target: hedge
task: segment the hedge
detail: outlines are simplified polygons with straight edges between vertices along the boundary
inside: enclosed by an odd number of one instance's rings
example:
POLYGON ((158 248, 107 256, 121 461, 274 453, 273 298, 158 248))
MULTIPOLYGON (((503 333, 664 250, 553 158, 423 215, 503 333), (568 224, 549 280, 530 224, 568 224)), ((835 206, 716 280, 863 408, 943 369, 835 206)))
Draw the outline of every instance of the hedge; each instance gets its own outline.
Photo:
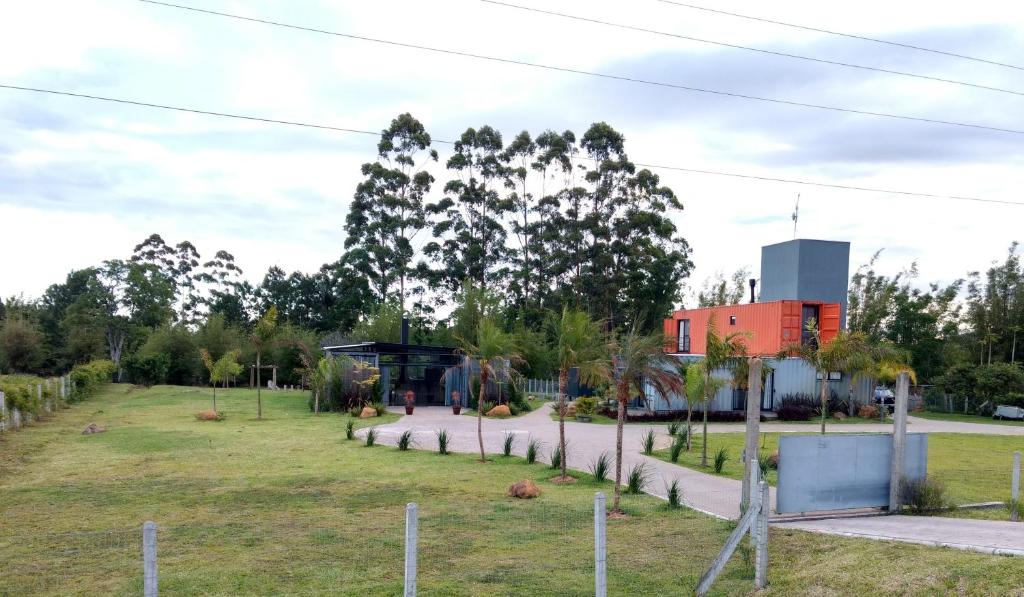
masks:
POLYGON ((91 396, 104 384, 112 381, 112 377, 116 370, 114 363, 108 360, 95 360, 85 364, 75 365, 69 375, 71 390, 68 402, 76 402, 81 401, 91 396))
MULTIPOLYGON (((628 422, 650 423, 663 422, 686 421, 687 411, 683 410, 647 412, 640 414, 627 414, 626 418, 628 422)), ((746 415, 745 411, 708 411, 708 422, 740 422, 745 421, 746 415)), ((597 413, 613 419, 617 419, 617 409, 609 408, 602 408, 597 413)), ((703 420, 703 413, 698 410, 693 412, 693 422, 699 422, 703 420)))

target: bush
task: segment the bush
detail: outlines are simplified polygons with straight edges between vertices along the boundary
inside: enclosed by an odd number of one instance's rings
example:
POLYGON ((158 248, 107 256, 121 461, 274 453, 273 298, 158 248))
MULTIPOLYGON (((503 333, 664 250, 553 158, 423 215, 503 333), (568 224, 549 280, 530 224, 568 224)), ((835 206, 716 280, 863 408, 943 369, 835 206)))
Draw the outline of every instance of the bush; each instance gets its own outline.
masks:
POLYGON ((666 491, 668 503, 668 507, 671 509, 676 509, 680 508, 682 504, 681 489, 680 490, 678 479, 674 479, 670 484, 666 486, 666 491))
POLYGON ((813 398, 807 395, 793 394, 787 394, 782 397, 780 406, 776 411, 779 420, 784 421, 808 421, 815 413, 816 410, 820 416, 820 403, 813 398))
POLYGON ((346 440, 354 440, 354 426, 355 420, 351 418, 347 421, 346 428, 346 440))
MULTIPOLYGON (((626 415, 627 422, 660 423, 671 423, 681 418, 686 419, 687 410, 675 411, 665 411, 647 412, 636 415, 626 415)), ((708 422, 745 422, 746 413, 742 411, 708 411, 708 422)), ((616 408, 603 408, 598 410, 598 414, 614 419, 618 417, 616 408)), ((700 420, 703 416, 700 410, 695 410, 692 417, 696 420, 700 420)), ((763 414, 761 420, 764 420, 763 414)))
POLYGON ((375 409, 377 417, 379 417, 386 413, 387 409, 383 402, 375 401, 370 404, 371 407, 375 409))
POLYGON ((650 474, 645 463, 640 463, 630 469, 627 478, 627 493, 636 494, 641 493, 648 483, 650 478, 650 474))
POLYGON ((728 459, 728 451, 726 447, 721 447, 716 453, 714 457, 713 467, 716 474, 721 474, 723 470, 724 466, 728 459))
POLYGON ((71 393, 68 402, 76 402, 86 399, 95 393, 102 385, 110 382, 116 370, 116 366, 110 360, 95 360, 85 364, 75 365, 69 375, 71 393))
POLYGON ((1001 397, 997 402, 998 405, 1003 405, 1014 406, 1024 408, 1024 393, 1014 392, 1009 392, 1001 397))
POLYGON ((767 475, 769 471, 778 467, 778 454, 777 452, 769 454, 763 451, 758 454, 758 463, 762 480, 767 475))
POLYGON ((643 448, 643 453, 646 455, 651 455, 654 450, 655 441, 656 437, 653 429, 648 429, 642 440, 643 448))
POLYGON ((590 471, 595 481, 600 483, 606 480, 611 467, 611 464, 609 456, 607 452, 602 452, 598 458, 594 460, 590 467, 590 471))
MULTIPOLYGON (((561 444, 562 443, 558 442, 552 451, 550 461, 550 468, 555 469, 560 469, 563 456, 561 448, 561 444)), ((568 451, 569 446, 569 442, 566 440, 566 451, 568 451)))
POLYGON ((515 438, 514 434, 510 432, 505 432, 503 439, 503 446, 502 450, 505 457, 511 456, 514 444, 514 440, 515 438))
POLYGON ((397 446, 398 450, 403 451, 408 451, 411 446, 413 442, 412 431, 410 430, 404 430, 400 436, 397 442, 397 446))
POLYGON ((581 415, 590 416, 596 412, 597 408, 597 400, 591 396, 581 396, 575 401, 576 407, 576 412, 577 416, 581 415))
POLYGON ((370 427, 367 431, 365 439, 365 443, 366 447, 371 447, 375 445, 377 435, 377 431, 374 427, 370 427))
POLYGON ((675 436, 669 452, 671 462, 677 463, 682 451, 685 449, 686 443, 686 439, 682 436, 675 436))
POLYGON ((450 435, 446 429, 441 429, 436 432, 438 443, 438 453, 441 455, 447 455, 449 452, 450 435))
POLYGON ((171 361, 169 356, 165 354, 135 354, 123 360, 123 368, 130 382, 148 387, 159 384, 167 383, 171 361))
POLYGON ((540 448, 540 443, 534 439, 530 439, 528 443, 527 449, 525 455, 527 464, 534 464, 538 455, 540 448))
POLYGON ((902 500, 910 514, 927 514, 951 509, 951 504, 946 495, 946 490, 944 485, 941 481, 927 476, 921 479, 902 479, 900 483, 902 500))

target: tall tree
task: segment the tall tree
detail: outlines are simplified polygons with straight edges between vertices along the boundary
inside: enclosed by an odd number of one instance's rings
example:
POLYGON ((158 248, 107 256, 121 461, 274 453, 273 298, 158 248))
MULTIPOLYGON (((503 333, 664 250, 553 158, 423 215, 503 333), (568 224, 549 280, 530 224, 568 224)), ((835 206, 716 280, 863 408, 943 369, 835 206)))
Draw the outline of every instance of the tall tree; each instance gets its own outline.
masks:
POLYGON ((517 135, 503 152, 501 159, 506 165, 506 186, 512 190, 507 200, 511 203, 510 218, 510 228, 517 241, 518 247, 510 253, 515 264, 511 276, 510 291, 517 299, 521 316, 528 320, 533 317, 531 294, 534 283, 534 271, 536 256, 532 251, 536 242, 534 235, 537 226, 532 217, 535 211, 534 197, 528 188, 529 175, 533 168, 537 145, 532 139, 528 132, 524 130, 517 135))
POLYGON ((750 274, 749 268, 743 267, 738 269, 727 279, 722 271, 715 272, 714 276, 707 278, 697 296, 698 307, 707 307, 740 304, 744 299, 750 274))
POLYGON ((394 119, 388 129, 383 131, 378 146, 378 155, 383 161, 363 164, 362 170, 365 180, 358 185, 344 226, 348 235, 345 246, 355 267, 371 281, 379 302, 387 302, 391 297, 391 285, 396 279, 399 286, 395 297, 404 312, 408 279, 416 272, 412 265, 415 254, 413 241, 429 224, 424 201, 434 180, 430 173, 421 169, 425 162, 437 159, 437 151, 431 148, 431 138, 421 123, 406 112, 394 119))
POLYGON ((610 359, 610 346, 603 331, 603 322, 595 321, 584 311, 563 307, 560 317, 552 320, 552 333, 559 374, 559 401, 558 405, 561 464, 561 480, 568 480, 567 465, 568 455, 566 450, 565 427, 565 418, 568 378, 570 370, 577 369, 579 382, 594 387, 609 380, 611 376, 610 359))
POLYGON ((649 389, 666 400, 673 394, 677 394, 683 390, 683 381, 678 374, 675 359, 663 351, 664 340, 659 334, 643 334, 635 325, 629 330, 619 335, 612 350, 615 379, 616 398, 618 403, 616 441, 615 495, 612 510, 618 513, 621 493, 622 469, 622 440, 627 406, 632 390, 644 396, 649 389))

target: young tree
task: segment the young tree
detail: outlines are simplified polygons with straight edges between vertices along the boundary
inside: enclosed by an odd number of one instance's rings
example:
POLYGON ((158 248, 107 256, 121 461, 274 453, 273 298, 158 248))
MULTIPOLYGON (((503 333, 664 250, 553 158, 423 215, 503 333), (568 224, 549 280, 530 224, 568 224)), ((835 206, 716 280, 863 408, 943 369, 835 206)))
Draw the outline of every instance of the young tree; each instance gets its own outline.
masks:
POLYGON ((275 306, 271 306, 261 318, 255 324, 250 334, 250 341, 255 351, 256 357, 256 374, 258 419, 262 419, 261 388, 261 359, 263 353, 273 341, 277 333, 277 310, 275 306))
POLYGON ((482 421, 487 383, 491 377, 495 375, 497 368, 506 366, 510 362, 520 360, 513 336, 505 332, 490 318, 485 318, 480 321, 475 340, 471 341, 464 339, 460 340, 462 345, 461 352, 467 357, 477 362, 480 370, 480 387, 477 405, 477 426, 481 463, 486 461, 482 432, 482 421))
POLYGON ((559 400, 558 404, 559 426, 559 438, 561 454, 561 480, 567 480, 567 458, 564 421, 565 417, 568 376, 570 369, 577 369, 580 382, 593 387, 610 379, 610 347, 603 331, 603 322, 593 321, 585 311, 564 307, 560 317, 552 321, 552 333, 559 374, 559 400))
POLYGON ((424 201, 435 178, 425 170, 417 170, 428 162, 437 160, 437 151, 431 148, 431 138, 421 123, 406 112, 394 119, 388 129, 383 131, 378 146, 378 155, 382 161, 363 164, 362 170, 365 180, 358 185, 344 226, 348 235, 345 245, 352 263, 373 285, 379 302, 386 302, 395 298, 404 312, 408 277, 413 273, 412 262, 415 252, 412 242, 430 224, 424 201), (391 286, 396 279, 399 285, 397 296, 392 295, 391 286), (425 153, 425 159, 417 163, 420 153, 425 153))
POLYGON ((702 411, 703 425, 703 438, 701 466, 707 466, 707 427, 708 411, 715 396, 720 388, 724 385, 723 381, 712 377, 715 371, 724 368, 733 369, 741 359, 746 356, 746 347, 742 339, 750 335, 746 332, 735 332, 720 337, 717 332, 715 319, 713 315, 709 319, 706 334, 705 357, 702 363, 705 377, 704 386, 704 395, 702 411))
POLYGON ((630 331, 620 334, 612 349, 612 364, 615 376, 616 399, 618 403, 616 441, 616 457, 615 494, 612 511, 619 512, 622 474, 622 442, 626 411, 631 389, 643 396, 648 388, 664 399, 683 390, 683 380, 679 377, 676 367, 676 360, 663 352, 664 340, 659 334, 642 334, 636 325, 630 331))
POLYGON ((243 370, 237 359, 240 354, 240 350, 236 349, 228 351, 222 356, 215 361, 210 352, 205 348, 201 348, 199 352, 203 363, 208 371, 213 393, 213 411, 217 412, 216 395, 216 388, 218 383, 225 383, 229 380, 237 376, 243 370))
POLYGON ((687 400, 687 423, 686 450, 689 452, 692 446, 692 434, 691 430, 692 418, 692 413, 694 405, 704 400, 705 393, 704 386, 706 377, 703 363, 693 363, 685 368, 685 393, 687 400))

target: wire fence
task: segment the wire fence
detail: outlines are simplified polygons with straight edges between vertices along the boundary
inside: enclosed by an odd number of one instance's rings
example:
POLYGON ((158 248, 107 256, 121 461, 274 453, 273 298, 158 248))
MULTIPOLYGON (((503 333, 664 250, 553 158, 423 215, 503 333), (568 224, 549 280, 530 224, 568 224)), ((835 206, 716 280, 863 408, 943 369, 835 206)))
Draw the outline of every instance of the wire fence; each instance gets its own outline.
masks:
MULTIPOLYGON (((1015 461, 1014 451, 1009 450, 991 451, 968 458, 965 464, 961 458, 955 464, 938 459, 932 459, 928 464, 928 479, 939 482, 944 496, 951 506, 959 506, 975 504, 1004 503, 1012 498, 1015 467, 1019 478, 1019 455, 1015 461)), ((1024 451, 1024 437, 1021 437, 1018 452, 1024 451)))
MULTIPOLYGON (((346 513, 331 521, 262 524, 257 521, 216 524, 174 524, 157 526, 154 554, 161 594, 394 595, 403 594, 406 535, 406 506, 397 504, 346 513)), ((456 510, 432 506, 428 495, 419 504, 417 551, 417 595, 595 595, 595 512, 593 503, 528 500, 468 503, 456 510)), ((605 528, 607 593, 613 595, 692 593, 700 576, 716 558, 734 523, 715 520, 686 509, 672 509, 653 500, 625 497, 622 516, 608 515, 605 528)), ((0 536, 0 595, 137 595, 144 594, 143 524, 133 528, 34 535, 0 536)), ((716 583, 716 591, 748 592, 754 577, 753 550, 744 542, 716 583)))

